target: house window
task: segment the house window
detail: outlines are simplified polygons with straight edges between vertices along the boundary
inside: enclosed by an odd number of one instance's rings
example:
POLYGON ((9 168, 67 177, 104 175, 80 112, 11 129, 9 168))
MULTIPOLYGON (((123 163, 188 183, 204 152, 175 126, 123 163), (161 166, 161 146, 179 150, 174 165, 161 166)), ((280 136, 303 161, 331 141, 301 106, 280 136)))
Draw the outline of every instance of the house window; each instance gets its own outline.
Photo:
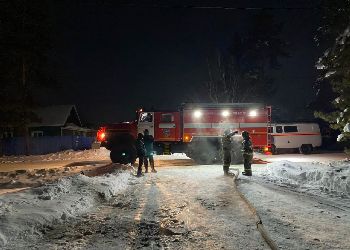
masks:
POLYGON ((279 133, 283 133, 283 131, 282 126, 276 126, 276 132, 279 133))
POLYGON ((73 135, 75 136, 79 136, 83 134, 82 133, 81 131, 73 131, 73 135))
POLYGON ((12 138, 13 136, 13 132, 5 131, 7 132, 3 132, 2 137, 4 139, 8 138, 12 138))
POLYGON ((285 133, 289 133, 298 132, 297 127, 298 126, 284 126, 284 129, 285 133))
POLYGON ((42 137, 43 135, 43 131, 32 131, 31 134, 32 137, 42 137))
POLYGON ((170 123, 174 121, 174 117, 173 114, 162 114, 161 117, 161 122, 166 123, 170 123))

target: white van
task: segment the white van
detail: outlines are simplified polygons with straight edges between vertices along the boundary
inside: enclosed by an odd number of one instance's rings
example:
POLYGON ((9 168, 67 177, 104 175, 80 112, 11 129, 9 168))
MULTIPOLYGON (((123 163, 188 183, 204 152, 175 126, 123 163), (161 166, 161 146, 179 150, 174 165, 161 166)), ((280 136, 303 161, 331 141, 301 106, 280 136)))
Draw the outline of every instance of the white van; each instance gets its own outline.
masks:
POLYGON ((322 140, 319 125, 316 123, 284 123, 282 124, 272 124, 269 127, 270 140, 272 153, 275 154, 284 150, 285 149, 299 149, 299 153, 307 154, 312 152, 314 148, 322 146, 322 140))

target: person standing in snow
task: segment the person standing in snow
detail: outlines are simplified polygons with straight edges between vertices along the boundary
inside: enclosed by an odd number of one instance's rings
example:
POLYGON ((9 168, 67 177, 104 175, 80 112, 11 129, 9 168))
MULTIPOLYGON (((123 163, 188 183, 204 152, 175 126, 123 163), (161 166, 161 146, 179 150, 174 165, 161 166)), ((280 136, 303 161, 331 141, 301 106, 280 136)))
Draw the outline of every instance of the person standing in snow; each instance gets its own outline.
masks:
POLYGON ((226 130, 225 130, 223 135, 222 138, 222 142, 223 160, 223 167, 224 175, 229 175, 229 169, 231 162, 232 141, 232 136, 237 133, 237 131, 233 132, 232 132, 228 129, 226 130))
POLYGON ((144 132, 144 141, 146 152, 144 161, 145 167, 146 168, 145 172, 148 173, 148 160, 151 166, 151 172, 155 173, 157 172, 155 169, 154 165, 153 150, 154 137, 151 135, 149 133, 148 129, 145 129, 144 132))
POLYGON ((137 175, 138 177, 142 176, 142 165, 143 165, 146 152, 143 135, 142 133, 139 133, 137 138, 136 143, 137 157, 139 158, 139 162, 138 166, 137 175))
POLYGON ((253 156, 253 150, 252 143, 250 139, 249 132, 245 131, 243 131, 242 134, 243 139, 242 146, 242 150, 244 161, 244 172, 242 172, 242 174, 248 176, 252 176, 252 172, 251 167, 253 156))

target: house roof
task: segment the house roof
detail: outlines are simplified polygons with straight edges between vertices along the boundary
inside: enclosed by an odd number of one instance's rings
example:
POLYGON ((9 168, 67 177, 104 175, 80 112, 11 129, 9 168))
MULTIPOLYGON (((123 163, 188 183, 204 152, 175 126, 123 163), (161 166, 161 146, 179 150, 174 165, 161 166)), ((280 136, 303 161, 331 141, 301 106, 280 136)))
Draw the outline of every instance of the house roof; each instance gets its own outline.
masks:
POLYGON ((75 124, 81 126, 81 122, 75 106, 76 105, 54 105, 56 106, 51 106, 36 108, 38 109, 33 110, 34 112, 38 117, 41 121, 39 122, 34 122, 29 125, 29 127, 53 126, 63 126, 65 125, 70 114, 72 110, 76 113, 77 118, 79 122, 79 124, 75 124))

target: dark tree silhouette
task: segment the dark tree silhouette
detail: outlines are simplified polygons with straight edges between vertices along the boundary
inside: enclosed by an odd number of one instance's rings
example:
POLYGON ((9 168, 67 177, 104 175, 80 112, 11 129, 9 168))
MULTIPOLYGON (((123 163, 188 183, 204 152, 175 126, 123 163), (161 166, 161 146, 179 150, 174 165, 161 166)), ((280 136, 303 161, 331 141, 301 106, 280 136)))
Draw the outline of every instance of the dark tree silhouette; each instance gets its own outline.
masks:
POLYGON ((287 49, 287 44, 280 37, 282 25, 275 23, 272 15, 262 12, 254 16, 253 22, 247 31, 235 34, 232 40, 231 46, 225 51, 217 53, 214 59, 208 59, 209 80, 207 84, 209 96, 213 102, 254 102, 267 100, 276 90, 273 79, 269 73, 271 69, 277 69, 280 67, 279 58, 288 56, 287 49))
POLYGON ((50 68, 48 62, 48 54, 51 47, 51 26, 49 3, 47 0, 38 0, 34 1, 26 0, 6 0, 0 2, 0 80, 2 88, 0 88, 0 127, 14 127, 28 138, 28 124, 37 119, 32 111, 36 104, 33 97, 36 89, 45 86, 49 86, 53 81, 50 68))
POLYGON ((316 84, 318 94, 318 103, 322 103, 317 107, 319 111, 315 113, 316 117, 321 118, 330 123, 331 127, 340 131, 341 133, 338 137, 338 141, 349 141, 350 137, 350 48, 350 1, 346 0, 334 1, 327 0, 322 2, 321 6, 324 11, 322 21, 315 39, 319 45, 328 47, 318 61, 316 65, 319 70, 320 76, 316 84), (324 93, 324 89, 330 89, 334 90, 332 94, 325 96, 319 94, 324 93), (331 106, 327 104, 331 101, 331 106))

